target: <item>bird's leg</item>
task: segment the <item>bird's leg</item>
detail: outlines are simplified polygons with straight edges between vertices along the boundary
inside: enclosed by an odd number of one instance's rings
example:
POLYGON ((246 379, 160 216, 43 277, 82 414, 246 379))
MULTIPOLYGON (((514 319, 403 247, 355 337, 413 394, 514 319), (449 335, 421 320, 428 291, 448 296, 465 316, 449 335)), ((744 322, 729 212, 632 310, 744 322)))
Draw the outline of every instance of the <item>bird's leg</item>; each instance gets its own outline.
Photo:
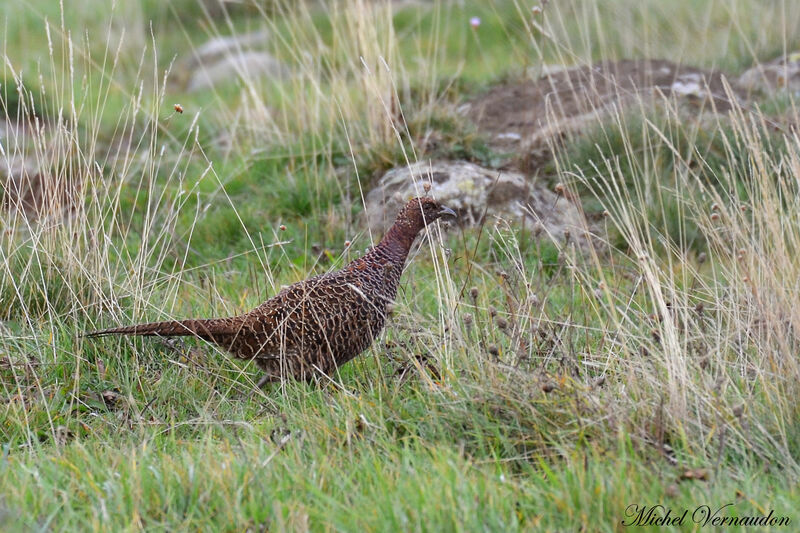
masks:
POLYGON ((258 381, 253 389, 248 392, 244 391, 240 396, 240 398, 246 401, 250 401, 256 393, 264 389, 266 385, 274 381, 273 375, 268 374, 264 374, 258 381))
POLYGON ((256 385, 257 390, 258 389, 263 389, 265 385, 273 381, 273 377, 269 374, 266 374, 260 378, 256 385))

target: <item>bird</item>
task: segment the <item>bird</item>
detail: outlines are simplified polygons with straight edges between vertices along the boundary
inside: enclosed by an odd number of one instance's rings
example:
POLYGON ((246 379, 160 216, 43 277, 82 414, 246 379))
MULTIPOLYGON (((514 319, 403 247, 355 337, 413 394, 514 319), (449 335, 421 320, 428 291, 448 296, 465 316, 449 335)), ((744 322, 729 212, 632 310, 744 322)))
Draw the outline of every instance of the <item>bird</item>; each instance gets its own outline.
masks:
POLYGON ((89 332, 84 337, 123 336, 188 336, 203 339, 226 350, 236 358, 254 361, 265 373, 258 383, 259 387, 271 382, 289 379, 309 381, 324 374, 328 376, 367 349, 382 330, 397 293, 400 279, 410 250, 418 234, 427 226, 442 217, 456 218, 455 211, 426 196, 410 199, 400 210, 394 223, 377 245, 339 270, 311 277, 284 288, 276 295, 250 311, 240 315, 220 318, 175 320, 140 324, 89 332))

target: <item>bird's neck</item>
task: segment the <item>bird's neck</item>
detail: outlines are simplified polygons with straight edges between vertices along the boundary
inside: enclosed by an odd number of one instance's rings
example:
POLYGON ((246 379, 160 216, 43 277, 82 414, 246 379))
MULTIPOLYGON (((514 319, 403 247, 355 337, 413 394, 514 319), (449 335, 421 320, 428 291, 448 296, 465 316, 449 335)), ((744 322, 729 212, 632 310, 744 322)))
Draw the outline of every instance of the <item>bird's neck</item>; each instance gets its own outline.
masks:
POLYGON ((385 265, 390 264, 395 267, 395 272, 400 273, 403 268, 409 252, 417 234, 412 234, 407 228, 399 227, 396 225, 389 229, 382 240, 365 255, 349 264, 345 269, 349 271, 359 271, 363 270, 365 266, 374 265, 385 265))
POLYGON ((394 263, 402 266, 404 263, 418 233, 411 228, 395 224, 387 232, 379 244, 376 246, 375 251, 380 250, 384 254, 394 263))

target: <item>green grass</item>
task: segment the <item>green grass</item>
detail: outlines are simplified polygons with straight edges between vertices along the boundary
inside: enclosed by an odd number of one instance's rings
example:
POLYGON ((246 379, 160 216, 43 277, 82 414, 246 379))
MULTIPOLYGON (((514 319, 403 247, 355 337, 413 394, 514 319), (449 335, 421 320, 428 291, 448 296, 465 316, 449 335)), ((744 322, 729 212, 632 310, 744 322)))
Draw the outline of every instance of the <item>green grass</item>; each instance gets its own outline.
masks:
MULTIPOLYGON (((620 531, 630 504, 668 506, 673 514, 732 503, 729 514, 797 516, 800 438, 797 282, 800 276, 797 174, 800 147, 791 135, 765 127, 764 116, 792 120, 792 95, 763 98, 751 111, 709 122, 641 103, 566 140, 537 178, 566 185, 578 198, 603 246, 588 251, 550 241, 510 220, 430 235, 407 268, 389 327, 371 349, 326 381, 254 387, 259 372, 202 342, 171 343, 150 339, 83 339, 87 330, 138 321, 234 314, 253 308, 285 285, 341 266, 373 243, 363 221, 361 195, 385 169, 419 158, 468 159, 494 168, 508 163, 456 109, 492 85, 550 63, 581 64, 601 59, 655 57, 735 72, 797 46, 800 11, 790 3, 690 1, 549 2, 542 17, 521 2, 447 2, 390 8, 384 4, 246 3, 206 14, 191 0, 168 6, 155 2, 61 9, 53 3, 12 1, 0 7, 5 32, 1 117, 31 116, 30 99, 48 126, 17 145, 0 136, 0 162, 21 156, 79 184, 76 207, 69 217, 29 219, 5 209, 0 217, 0 530, 429 530, 620 531), (183 91, 184 59, 210 37, 262 28, 274 33, 268 49, 294 70, 287 80, 240 79, 197 94, 183 91), (697 468, 706 480, 683 479, 697 468)), ((682 529, 698 529, 689 516, 682 529)))
MULTIPOLYGON (((676 515, 689 508, 686 526, 691 529, 691 513, 704 502, 732 503, 732 516, 766 515, 770 509, 791 509, 798 496, 796 489, 782 488, 780 474, 743 469, 735 478, 723 473, 711 483, 687 481, 677 483, 678 469, 645 465, 627 449, 623 439, 610 458, 584 451, 571 452, 563 460, 529 466, 518 472, 467 457, 452 446, 422 443, 412 438, 396 439, 378 418, 359 430, 355 421, 336 427, 325 426, 288 433, 267 424, 239 427, 234 438, 216 437, 215 432, 232 433, 233 429, 210 426, 188 440, 169 435, 116 447, 94 444, 75 444, 54 459, 25 464, 7 463, 16 473, 14 483, 28 484, 33 476, 47 496, 28 502, 28 514, 36 519, 9 520, 5 523, 33 527, 133 529, 209 529, 231 531, 244 528, 293 529, 362 529, 571 530, 583 528, 599 531, 619 530, 627 506, 634 502, 661 502, 676 515)), ((6 496, 16 499, 17 491, 13 487, 6 496)))

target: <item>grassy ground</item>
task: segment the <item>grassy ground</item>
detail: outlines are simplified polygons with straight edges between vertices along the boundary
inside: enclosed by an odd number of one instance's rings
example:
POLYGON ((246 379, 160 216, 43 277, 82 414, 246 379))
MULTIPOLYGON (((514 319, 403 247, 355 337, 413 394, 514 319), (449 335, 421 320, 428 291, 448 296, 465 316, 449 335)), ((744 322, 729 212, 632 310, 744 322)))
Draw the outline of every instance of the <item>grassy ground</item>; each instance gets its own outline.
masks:
POLYGON ((574 190, 610 246, 589 252, 540 239, 513 221, 456 229, 424 241, 404 275, 398 305, 386 332, 368 352, 322 384, 285 383, 256 391, 257 371, 200 342, 79 338, 87 329, 142 320, 233 314, 253 307, 287 284, 341 265, 372 242, 360 217, 362 192, 382 169, 427 157, 464 157, 490 164, 497 159, 479 133, 454 110, 489 86, 550 63, 584 64, 601 59, 656 57, 737 73, 759 60, 799 48, 800 10, 791 3, 710 0, 549 2, 541 15, 518 2, 454 2, 390 7, 380 2, 232 4, 229 12, 204 9, 198 2, 121 2, 63 9, 57 3, 10 1, 0 8, 4 29, 0 118, 47 125, 16 140, 0 136, 0 162, 26 157, 47 170, 46 188, 76 191, 68 217, 51 206, 35 221, 7 208, 0 215, 0 530, 483 530, 612 531, 624 529, 634 505, 665 505, 675 515, 690 510, 682 528, 695 531, 704 523, 704 505, 723 516, 785 515, 798 524, 800 450, 798 278, 800 145, 786 124, 797 123, 792 99, 760 100, 723 118, 689 117, 679 108, 634 106, 566 141, 538 176, 574 190), (182 89, 192 52, 211 36, 263 29, 272 31, 270 50, 295 71, 288 79, 240 79, 214 89, 189 94, 182 89), (445 142, 431 149, 421 140, 432 130, 445 142), (392 111, 399 102, 407 126, 399 127, 392 111), (468 26, 471 16, 482 17, 477 31, 468 26))

